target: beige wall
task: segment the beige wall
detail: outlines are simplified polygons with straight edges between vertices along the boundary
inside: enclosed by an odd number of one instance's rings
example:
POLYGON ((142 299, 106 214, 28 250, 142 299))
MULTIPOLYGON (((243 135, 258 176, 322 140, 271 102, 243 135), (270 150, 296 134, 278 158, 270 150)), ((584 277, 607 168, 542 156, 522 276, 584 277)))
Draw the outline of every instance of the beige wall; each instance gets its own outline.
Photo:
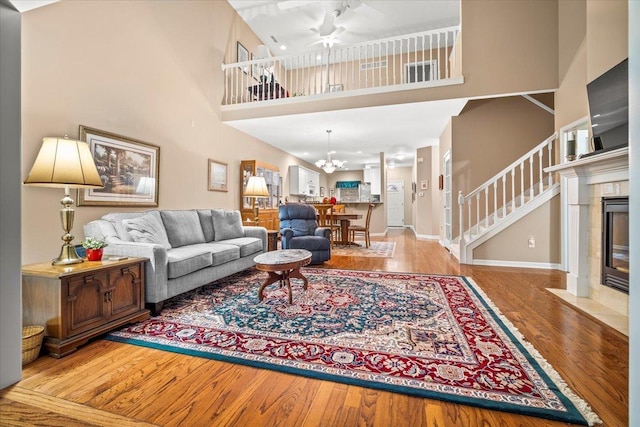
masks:
POLYGON ((417 235, 428 237, 439 236, 440 220, 440 216, 438 212, 439 202, 438 198, 439 192, 437 185, 437 176, 439 168, 437 164, 439 151, 437 147, 433 147, 429 146, 418 149, 416 155, 417 159, 423 159, 417 162, 416 177, 416 221, 415 228, 417 235), (422 183, 426 183, 428 189, 422 189, 422 183))
POLYGON ((513 224, 486 242, 475 248, 473 254, 474 260, 505 261, 519 263, 539 263, 543 265, 560 263, 560 247, 559 243, 560 229, 559 214, 561 197, 557 196, 519 221, 513 224), (529 248, 528 241, 531 236, 535 239, 535 248, 529 248))
POLYGON ((460 190, 466 195, 485 182, 552 134, 554 121, 553 116, 522 97, 521 96, 472 101, 467 104, 459 116, 452 119, 452 158, 453 180, 452 187, 454 203, 453 210, 453 238, 459 235, 457 195, 460 190))
POLYGON ((588 0, 586 4, 587 34, 587 78, 589 82, 593 80, 623 60, 628 57, 628 0, 588 0))
MULTIPOLYGON (((67 135, 78 138, 78 125, 85 125, 142 140, 160 146, 160 208, 239 208, 239 160, 254 158, 276 165, 284 174, 285 191, 288 193, 287 166, 302 161, 221 123, 220 104, 223 93, 221 64, 230 45, 234 56, 236 39, 251 49, 259 41, 226 2, 156 2, 146 1, 124 2, 88 2, 64 1, 22 14, 22 109, 23 173, 26 178, 44 137, 67 135), (207 191, 207 158, 228 163, 229 193, 207 191)), ((62 245, 59 212, 63 190, 23 186, 22 194, 22 258, 23 263, 41 262, 57 256, 62 245)), ((76 244, 83 236, 82 225, 111 211, 142 210, 133 208, 77 207, 73 232, 76 244)))

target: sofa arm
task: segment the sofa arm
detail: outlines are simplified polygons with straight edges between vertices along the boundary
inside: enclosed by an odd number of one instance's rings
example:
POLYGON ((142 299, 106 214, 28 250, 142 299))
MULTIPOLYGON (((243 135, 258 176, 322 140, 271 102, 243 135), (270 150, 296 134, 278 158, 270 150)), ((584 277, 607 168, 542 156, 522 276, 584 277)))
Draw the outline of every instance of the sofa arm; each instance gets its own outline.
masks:
POLYGON ((117 243, 111 241, 104 250, 104 255, 109 256, 113 255, 122 256, 148 258, 145 269, 145 297, 146 303, 157 303, 168 299, 167 284, 168 279, 167 274, 168 261, 167 251, 164 247, 158 244, 135 242, 129 242, 121 241, 117 243))
POLYGON ((331 229, 326 227, 317 227, 315 231, 315 236, 324 237, 328 239, 330 239, 331 233, 331 229))
POLYGON ((262 241, 263 252, 267 252, 268 248, 267 232, 266 228, 259 226, 243 226, 244 234, 245 237, 249 237, 260 238, 262 241))
POLYGON ((282 249, 289 249, 290 247, 290 241, 294 236, 294 234, 293 229, 289 228, 284 228, 280 230, 281 242, 282 249))

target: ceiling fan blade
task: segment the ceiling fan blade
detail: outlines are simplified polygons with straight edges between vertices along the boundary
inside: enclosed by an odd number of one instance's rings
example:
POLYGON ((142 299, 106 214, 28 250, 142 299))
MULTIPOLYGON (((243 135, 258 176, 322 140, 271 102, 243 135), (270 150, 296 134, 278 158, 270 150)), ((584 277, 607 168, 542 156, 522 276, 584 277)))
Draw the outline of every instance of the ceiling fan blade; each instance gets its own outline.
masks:
POLYGON ((385 13, 368 2, 360 0, 352 0, 347 2, 347 8, 354 11, 354 13, 358 13, 371 19, 379 19, 385 16, 385 13))
POLYGON ((316 0, 282 0, 277 3, 278 8, 281 10, 285 10, 306 6, 312 4, 318 3, 320 1, 316 0))

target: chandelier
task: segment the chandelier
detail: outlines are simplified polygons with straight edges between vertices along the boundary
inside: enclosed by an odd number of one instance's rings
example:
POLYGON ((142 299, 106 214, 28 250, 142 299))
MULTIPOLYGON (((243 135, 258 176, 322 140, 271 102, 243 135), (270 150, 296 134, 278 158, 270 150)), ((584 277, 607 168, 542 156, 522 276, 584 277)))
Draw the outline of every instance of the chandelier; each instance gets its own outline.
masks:
POLYGON ((333 130, 327 130, 328 139, 328 143, 327 160, 319 160, 315 162, 315 165, 323 170, 324 172, 329 174, 333 172, 338 168, 342 168, 345 162, 337 160, 332 160, 331 156, 330 141, 330 135, 333 130))

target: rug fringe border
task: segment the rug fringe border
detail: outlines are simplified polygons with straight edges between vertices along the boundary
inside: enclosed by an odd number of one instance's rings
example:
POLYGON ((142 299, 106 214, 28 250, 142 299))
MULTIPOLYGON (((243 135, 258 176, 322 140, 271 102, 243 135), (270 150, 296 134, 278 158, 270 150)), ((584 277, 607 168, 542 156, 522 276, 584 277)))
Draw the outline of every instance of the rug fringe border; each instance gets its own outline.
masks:
POLYGON ((493 313, 504 325, 536 361, 564 395, 568 398, 589 424, 589 426, 593 426, 597 424, 602 424, 602 421, 597 414, 593 411, 588 403, 574 392, 557 371, 524 336, 500 310, 473 279, 467 276, 459 276, 468 282, 478 294, 487 307, 491 309, 493 313))

